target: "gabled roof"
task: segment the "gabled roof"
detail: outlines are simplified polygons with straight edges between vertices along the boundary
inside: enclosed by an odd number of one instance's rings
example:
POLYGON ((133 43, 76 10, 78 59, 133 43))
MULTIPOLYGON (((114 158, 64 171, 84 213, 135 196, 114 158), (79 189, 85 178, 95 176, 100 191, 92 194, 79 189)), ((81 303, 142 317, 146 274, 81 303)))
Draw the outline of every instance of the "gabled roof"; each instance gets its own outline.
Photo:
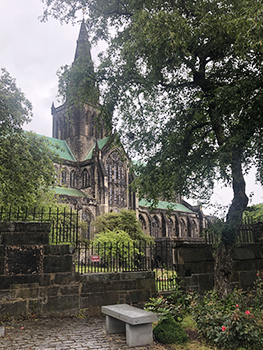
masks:
POLYGON ((72 188, 70 188, 60 187, 59 186, 52 189, 57 193, 55 194, 64 195, 79 197, 86 197, 86 195, 82 192, 79 190, 72 188))
MULTIPOLYGON (((192 212, 190 213, 194 212, 182 204, 178 203, 174 203, 162 201, 159 201, 156 207, 156 209, 163 209, 168 210, 175 211, 192 212)), ((148 201, 144 199, 143 199, 139 201, 139 206, 142 207, 147 207, 147 208, 151 206, 151 202, 148 201)))
MULTIPOLYGON (((56 152, 60 158, 67 160, 74 161, 76 162, 76 158, 75 157, 71 151, 66 141, 44 136, 44 137, 48 139, 48 140, 51 144, 50 146, 51 150, 56 152)), ((38 135, 41 136, 43 135, 38 135)))
MULTIPOLYGON (((98 147, 101 150, 105 145, 109 139, 111 137, 107 137, 105 138, 104 138, 100 140, 97 141, 98 147)), ((93 152, 94 148, 95 150, 96 145, 96 143, 88 153, 84 160, 88 160, 92 158, 93 152)))

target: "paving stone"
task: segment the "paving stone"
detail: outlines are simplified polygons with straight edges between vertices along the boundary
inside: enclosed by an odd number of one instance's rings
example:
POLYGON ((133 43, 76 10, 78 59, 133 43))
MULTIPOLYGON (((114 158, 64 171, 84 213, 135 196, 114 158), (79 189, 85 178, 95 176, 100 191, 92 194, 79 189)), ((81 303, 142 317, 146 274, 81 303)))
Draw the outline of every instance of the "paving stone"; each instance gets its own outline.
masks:
MULTIPOLYGON (((29 320, 21 321, 14 323, 6 323, 6 336, 0 339, 0 350, 85 350, 122 350, 131 349, 126 344, 125 335, 121 334, 106 334, 105 325, 105 318, 88 318, 42 319, 37 321, 29 320)), ((166 350, 159 344, 154 344, 149 346, 132 348, 138 350, 166 350)))

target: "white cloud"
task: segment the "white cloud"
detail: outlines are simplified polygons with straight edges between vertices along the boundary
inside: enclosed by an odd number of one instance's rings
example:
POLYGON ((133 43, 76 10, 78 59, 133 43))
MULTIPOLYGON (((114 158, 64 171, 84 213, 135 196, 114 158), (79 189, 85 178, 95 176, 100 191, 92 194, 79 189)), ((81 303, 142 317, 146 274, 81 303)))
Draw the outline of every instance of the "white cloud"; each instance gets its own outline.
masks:
POLYGON ((42 4, 40 0, 0 0, 0 66, 5 67, 17 82, 17 86, 22 90, 33 105, 34 118, 30 124, 25 126, 25 129, 34 131, 51 137, 52 123, 52 117, 50 111, 52 101, 56 101, 57 89, 57 80, 56 71, 62 65, 71 63, 74 57, 74 53, 79 29, 79 25, 72 26, 71 24, 61 26, 58 21, 51 19, 45 23, 41 23, 38 17, 42 15, 42 4))

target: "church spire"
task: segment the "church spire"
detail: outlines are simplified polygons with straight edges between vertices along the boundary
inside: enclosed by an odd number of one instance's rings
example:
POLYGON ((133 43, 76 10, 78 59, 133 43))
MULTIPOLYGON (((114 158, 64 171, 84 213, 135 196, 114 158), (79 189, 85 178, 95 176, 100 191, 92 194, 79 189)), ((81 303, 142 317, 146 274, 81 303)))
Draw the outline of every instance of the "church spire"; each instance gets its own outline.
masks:
POLYGON ((74 63, 77 59, 81 59, 85 58, 90 64, 92 62, 90 50, 91 49, 90 45, 87 31, 85 23, 83 18, 83 20, 81 24, 79 35, 77 42, 76 53, 75 51, 74 63))

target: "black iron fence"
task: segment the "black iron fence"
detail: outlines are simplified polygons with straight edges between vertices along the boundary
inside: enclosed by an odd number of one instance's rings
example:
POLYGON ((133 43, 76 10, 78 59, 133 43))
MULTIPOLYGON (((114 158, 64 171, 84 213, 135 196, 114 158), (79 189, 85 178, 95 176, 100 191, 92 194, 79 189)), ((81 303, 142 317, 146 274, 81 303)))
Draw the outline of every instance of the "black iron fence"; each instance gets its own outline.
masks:
POLYGON ((156 287, 158 291, 171 290, 175 282, 176 276, 175 267, 173 263, 173 251, 171 242, 157 242, 150 245, 138 242, 133 244, 117 244, 107 243, 95 245, 91 242, 87 243, 80 243, 78 246, 75 264, 75 270, 81 274, 90 273, 121 272, 138 271, 155 271, 156 279, 156 287))
MULTIPOLYGON (((256 243, 256 230, 257 224, 250 219, 246 218, 239 227, 237 231, 236 238, 236 243, 239 244, 249 244, 256 243)), ((206 232, 205 235, 205 243, 210 244, 214 244, 219 243, 220 239, 221 238, 212 232, 206 232)))
POLYGON ((79 245, 78 250, 78 258, 77 269, 81 274, 85 273, 100 272, 116 272, 139 271, 151 270, 152 268, 151 254, 152 247, 142 243, 126 244, 117 244, 107 243, 95 245, 93 242, 79 245))
POLYGON ((30 208, 26 207, 16 207, 18 208, 10 207, 3 207, 3 205, 0 209, 0 221, 23 222, 51 222, 51 230, 49 235, 51 244, 60 244, 71 243, 77 244, 78 238, 78 212, 70 208, 66 207, 40 208, 34 207, 30 208))
MULTIPOLYGON (((174 261, 174 253, 172 241, 156 241, 153 245, 148 245, 144 243, 124 244, 101 244, 95 246, 93 242, 82 242, 78 240, 79 227, 78 216, 78 212, 66 207, 40 208, 30 208, 26 207, 12 208, 0 207, 0 221, 47 222, 51 222, 50 239, 50 244, 72 244, 76 246, 75 255, 75 270, 81 274, 89 273, 110 272, 143 271, 155 271, 156 281, 156 289, 159 291, 167 291, 172 290, 176 283, 176 267, 174 261)), ((237 236, 237 243, 243 244, 256 242, 256 224, 248 220, 243 222, 238 231, 237 236)), ((219 239, 212 233, 206 233, 205 240, 206 244, 215 244, 219 239)))

